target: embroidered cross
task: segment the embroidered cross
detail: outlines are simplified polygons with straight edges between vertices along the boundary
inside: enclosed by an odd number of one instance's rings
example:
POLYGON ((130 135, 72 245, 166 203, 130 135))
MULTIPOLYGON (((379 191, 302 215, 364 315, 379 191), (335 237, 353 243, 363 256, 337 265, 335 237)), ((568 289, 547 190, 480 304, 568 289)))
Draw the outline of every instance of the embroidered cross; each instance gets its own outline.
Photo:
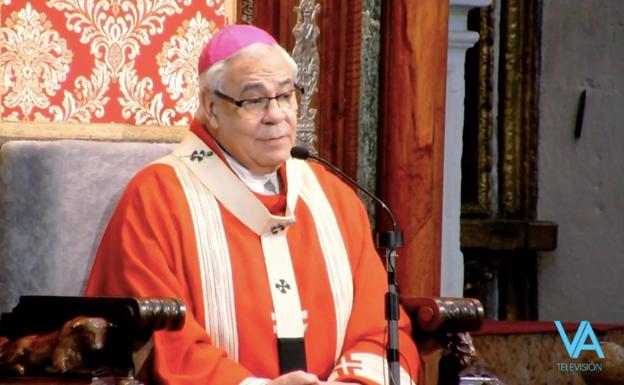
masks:
POLYGON ((291 288, 289 284, 283 279, 280 279, 280 282, 275 284, 275 287, 283 294, 285 294, 287 290, 288 290, 291 288))
POLYGON ((214 155, 214 152, 211 150, 203 151, 205 150, 194 150, 190 156, 191 161, 196 161, 200 162, 206 157, 210 157, 214 155))
POLYGON ((282 223, 275 225, 271 227, 270 231, 272 234, 276 234, 279 232, 284 230, 285 228, 285 227, 282 223))
POLYGON ((276 224, 270 228, 270 232, 273 234, 276 234, 281 231, 285 230, 286 227, 291 225, 296 222, 294 221, 296 220, 289 219, 284 222, 276 224))
POLYGON ((355 374, 354 370, 350 372, 350 369, 361 369, 362 367, 362 362, 356 361, 352 361, 350 362, 345 359, 345 357, 341 357, 339 364, 335 367, 334 371, 338 371, 341 372, 341 375, 344 376, 355 374))

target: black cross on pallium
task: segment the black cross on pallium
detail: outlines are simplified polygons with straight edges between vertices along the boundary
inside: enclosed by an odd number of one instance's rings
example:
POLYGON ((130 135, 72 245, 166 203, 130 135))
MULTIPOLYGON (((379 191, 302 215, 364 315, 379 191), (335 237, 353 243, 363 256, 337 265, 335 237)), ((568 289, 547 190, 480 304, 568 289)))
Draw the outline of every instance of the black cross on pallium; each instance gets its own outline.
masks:
POLYGON ((280 282, 275 284, 275 287, 280 290, 281 293, 285 294, 287 290, 288 290, 291 288, 289 284, 283 279, 280 279, 280 282))
POLYGON ((272 234, 276 234, 280 231, 282 231, 286 228, 285 227, 283 224, 279 224, 272 226, 270 230, 272 234))
POLYGON ((191 161, 196 161, 201 162, 204 158, 205 157, 210 157, 214 155, 214 152, 210 150, 205 151, 203 150, 195 150, 190 156, 191 161))

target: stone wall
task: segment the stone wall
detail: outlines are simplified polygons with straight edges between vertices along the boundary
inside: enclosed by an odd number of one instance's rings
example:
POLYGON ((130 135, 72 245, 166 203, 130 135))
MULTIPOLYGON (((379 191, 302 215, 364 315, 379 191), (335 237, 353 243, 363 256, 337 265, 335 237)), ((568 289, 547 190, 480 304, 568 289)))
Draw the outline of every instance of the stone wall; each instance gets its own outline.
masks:
POLYGON ((620 0, 588 0, 571 3, 567 0, 549 0, 543 2, 543 11, 539 138, 539 176, 538 217, 558 222, 558 247, 554 252, 542 253, 539 259, 539 318, 543 320, 559 319, 569 321, 587 320, 606 323, 624 323, 624 192, 624 49, 624 2, 620 0), (582 128, 579 139, 574 135, 579 97, 586 90, 586 103, 582 128))

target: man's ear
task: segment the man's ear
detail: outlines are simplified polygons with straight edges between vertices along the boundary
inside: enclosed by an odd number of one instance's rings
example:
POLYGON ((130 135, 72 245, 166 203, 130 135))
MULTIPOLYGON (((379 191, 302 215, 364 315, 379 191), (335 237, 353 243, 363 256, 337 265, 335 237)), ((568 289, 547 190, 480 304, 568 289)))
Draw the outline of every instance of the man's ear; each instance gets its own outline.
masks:
POLYGON ((219 121, 218 117, 215 113, 215 103, 210 97, 206 96, 205 97, 205 101, 204 106, 207 120, 210 126, 211 126, 215 129, 218 129, 219 125, 219 121))

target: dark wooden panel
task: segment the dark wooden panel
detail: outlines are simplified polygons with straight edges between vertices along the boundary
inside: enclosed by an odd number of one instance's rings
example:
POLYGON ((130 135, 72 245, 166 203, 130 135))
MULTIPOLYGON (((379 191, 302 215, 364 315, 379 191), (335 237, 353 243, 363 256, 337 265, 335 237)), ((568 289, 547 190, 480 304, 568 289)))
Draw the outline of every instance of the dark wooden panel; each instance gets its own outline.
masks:
POLYGON ((265 30, 274 36, 283 47, 291 51, 294 45, 294 37, 292 33, 292 29, 296 23, 297 17, 294 8, 299 4, 299 0, 282 0, 278 1, 270 0, 254 0, 254 9, 253 24, 256 26, 265 30))
POLYGON ((557 245, 557 223, 546 221, 533 221, 498 219, 462 219, 461 224, 461 244, 462 250, 475 249, 482 249, 490 251, 516 251, 520 250, 541 251, 551 251, 555 249, 557 245))
POLYGON ((321 0, 319 51, 321 62, 318 103, 319 107, 318 123, 319 133, 319 153, 353 177, 357 177, 360 76, 361 18, 361 1, 357 0, 321 0))

